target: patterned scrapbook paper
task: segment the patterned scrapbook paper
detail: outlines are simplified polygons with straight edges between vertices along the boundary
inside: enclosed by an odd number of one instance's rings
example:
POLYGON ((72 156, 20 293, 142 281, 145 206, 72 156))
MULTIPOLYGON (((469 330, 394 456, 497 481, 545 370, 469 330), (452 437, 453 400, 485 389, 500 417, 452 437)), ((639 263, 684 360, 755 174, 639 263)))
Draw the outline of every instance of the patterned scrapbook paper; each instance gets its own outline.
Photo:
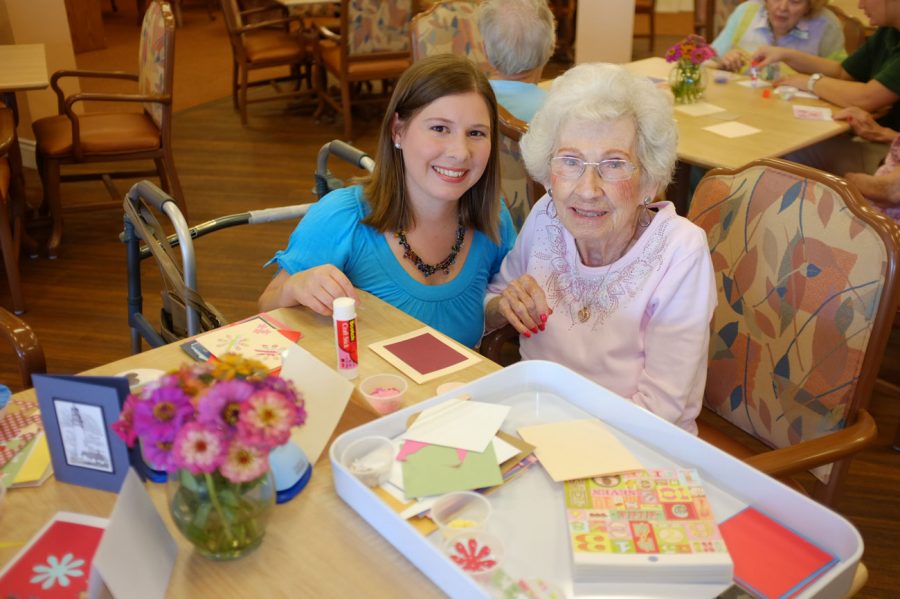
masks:
POLYGON ((654 574, 654 582, 684 577, 685 568, 696 567, 696 582, 729 581, 731 577, 731 559, 717 525, 703 485, 694 469, 648 469, 613 475, 564 482, 567 519, 576 576, 591 577, 595 569, 610 566, 624 571, 616 574, 620 580, 641 574, 627 572, 629 564, 654 574))

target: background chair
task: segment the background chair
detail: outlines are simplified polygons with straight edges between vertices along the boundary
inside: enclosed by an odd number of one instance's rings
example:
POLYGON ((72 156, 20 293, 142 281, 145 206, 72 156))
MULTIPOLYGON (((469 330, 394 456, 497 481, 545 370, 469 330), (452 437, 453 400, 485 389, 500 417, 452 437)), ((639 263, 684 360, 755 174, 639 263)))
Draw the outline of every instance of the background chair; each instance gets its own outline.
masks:
POLYGON ((900 248, 900 230, 885 217, 870 210, 859 194, 841 179, 820 171, 780 160, 763 159, 736 170, 714 169, 701 180, 691 201, 689 218, 707 232, 718 287, 718 303, 711 326, 710 357, 703 416, 699 421, 701 437, 773 476, 784 477, 812 469, 816 479, 812 495, 825 504, 833 503, 852 456, 875 438, 875 423, 866 410, 897 307, 897 253, 900 248), (735 426, 773 450, 757 455, 734 437, 735 426))
POLYGON ((187 210, 173 160, 171 135, 175 24, 170 5, 162 0, 153 0, 144 14, 139 55, 139 76, 120 72, 76 71, 57 71, 51 78, 51 86, 57 95, 59 114, 33 122, 38 165, 44 190, 44 205, 49 208, 53 219, 53 229, 47 248, 51 257, 56 255, 62 236, 62 208, 60 194, 60 182, 101 178, 116 202, 79 207, 83 209, 119 207, 122 199, 111 180, 117 178, 136 178, 157 175, 163 187, 174 196, 185 214, 187 210), (86 93, 65 96, 59 82, 67 77, 88 77, 132 80, 138 82, 138 94, 86 93), (151 159, 155 165, 155 171, 122 171, 61 175, 61 165, 76 163, 107 163, 151 159), (143 112, 92 112, 78 115, 73 108, 81 102, 105 101, 142 104, 143 112))
POLYGON ((557 25, 557 44, 555 56, 567 62, 574 61, 575 19, 577 4, 577 0, 549 0, 548 4, 555 17, 557 25))
POLYGON ((13 111, 0 103, 0 248, 12 299, 13 310, 20 315, 25 309, 19 266, 19 259, 24 207, 24 199, 14 192, 13 185, 12 161, 7 157, 18 150, 13 111))
POLYGON ((43 350, 33 330, 23 321, 4 309, 0 307, 0 336, 14 350, 19 370, 23 388, 28 388, 32 386, 31 375, 35 373, 46 373, 46 363, 43 350))
POLYGON ((528 124, 512 115, 503 107, 498 105, 498 112, 500 129, 499 142, 499 153, 501 169, 501 192, 506 202, 517 230, 520 229, 535 202, 543 195, 544 189, 540 184, 531 179, 525 167, 519 146, 520 138, 528 131, 528 124))
POLYGON ((413 17, 410 27, 412 58, 414 62, 422 58, 436 54, 449 53, 466 56, 476 64, 483 73, 488 74, 492 70, 484 52, 483 43, 476 19, 478 4, 477 0, 449 0, 432 4, 429 8, 413 17))
POLYGON ((221 0, 233 58, 232 93, 234 107, 239 110, 242 126, 247 124, 247 104, 312 95, 312 53, 308 43, 303 37, 304 23, 300 16, 290 16, 283 5, 272 3, 242 10, 237 0, 221 0), (279 93, 248 98, 249 88, 273 85, 279 93), (272 77, 270 71, 262 78, 250 81, 250 73, 256 70, 282 68, 282 75, 272 77), (282 92, 278 87, 278 83, 292 83, 294 91, 282 92), (301 89, 304 80, 307 85, 306 89, 301 89), (284 67, 289 70, 287 75, 283 74, 284 67))
POLYGON ((744 0, 695 0, 694 9, 694 27, 695 33, 702 35, 710 43, 724 27, 725 23, 733 10, 744 0))
POLYGON ((324 27, 319 30, 323 38, 317 41, 316 62, 318 69, 315 81, 320 104, 316 116, 321 116, 327 104, 342 114, 344 139, 349 140, 352 135, 351 96, 353 91, 353 103, 385 101, 389 96, 393 83, 411 63, 409 27, 413 12, 413 0, 341 0, 341 18, 340 35, 324 27), (381 94, 367 98, 359 97, 360 83, 381 80, 381 94), (328 74, 336 78, 340 89, 338 98, 328 93, 328 74))
POLYGON ((655 30, 655 10, 656 0, 636 0, 635 5, 635 15, 646 15, 649 23, 649 33, 635 33, 634 38, 648 38, 649 50, 652 54, 654 50, 655 30))

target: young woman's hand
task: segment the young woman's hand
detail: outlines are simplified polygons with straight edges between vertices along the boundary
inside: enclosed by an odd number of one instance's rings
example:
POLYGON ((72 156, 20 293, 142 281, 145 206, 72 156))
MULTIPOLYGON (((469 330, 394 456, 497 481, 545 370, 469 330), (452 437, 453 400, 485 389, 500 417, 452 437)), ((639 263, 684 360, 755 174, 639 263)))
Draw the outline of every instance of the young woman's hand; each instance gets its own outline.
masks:
POLYGON ((346 297, 357 298, 353 285, 342 271, 333 265, 328 264, 308 269, 291 275, 283 270, 274 277, 260 297, 258 305, 262 312, 276 308, 300 305, 306 306, 318 313, 327 316, 332 314, 332 303, 335 298, 346 297))

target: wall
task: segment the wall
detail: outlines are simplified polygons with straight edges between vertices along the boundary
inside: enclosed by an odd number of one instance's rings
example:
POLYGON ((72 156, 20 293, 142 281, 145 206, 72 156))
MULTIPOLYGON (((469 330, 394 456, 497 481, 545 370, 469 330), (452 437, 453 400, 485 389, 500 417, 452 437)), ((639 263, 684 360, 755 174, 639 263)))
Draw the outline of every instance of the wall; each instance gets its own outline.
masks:
MULTIPOLYGON (((48 75, 60 69, 75 69, 76 65, 66 13, 64 0, 0 0, 0 44, 20 44, 41 43, 45 45, 48 75)), ((48 90, 20 92, 17 96, 20 118, 18 130, 25 166, 33 166, 33 151, 34 145, 31 124, 35 119, 57 114, 56 96, 48 90)), ((70 93, 77 92, 80 88, 73 86, 66 89, 70 93)))

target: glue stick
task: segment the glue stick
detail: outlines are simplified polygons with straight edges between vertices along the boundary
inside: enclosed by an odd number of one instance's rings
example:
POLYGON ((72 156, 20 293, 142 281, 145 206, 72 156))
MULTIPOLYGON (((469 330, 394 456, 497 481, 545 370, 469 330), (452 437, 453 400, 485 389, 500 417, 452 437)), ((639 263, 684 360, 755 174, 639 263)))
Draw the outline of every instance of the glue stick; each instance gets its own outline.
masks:
POLYGON ((348 379, 356 378, 358 371, 358 348, 356 323, 355 300, 348 297, 341 297, 333 300, 333 316, 337 357, 337 371, 348 379))

